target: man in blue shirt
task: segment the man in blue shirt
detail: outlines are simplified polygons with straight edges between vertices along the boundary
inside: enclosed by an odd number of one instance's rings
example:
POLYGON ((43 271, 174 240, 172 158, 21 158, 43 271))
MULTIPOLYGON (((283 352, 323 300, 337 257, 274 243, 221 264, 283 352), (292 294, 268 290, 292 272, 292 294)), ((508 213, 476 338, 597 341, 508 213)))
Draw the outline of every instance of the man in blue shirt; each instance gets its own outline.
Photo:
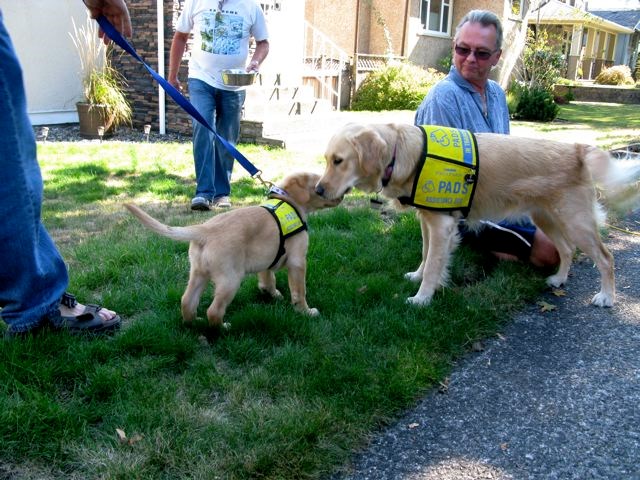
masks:
MULTIPOLYGON (((504 90, 494 81, 489 79, 491 69, 498 63, 502 50, 503 32, 500 20, 492 11, 472 10, 458 24, 453 44, 452 66, 448 75, 431 89, 416 112, 415 125, 439 125, 469 130, 475 133, 483 132, 509 134, 509 113, 504 90)), ((498 258, 508 260, 526 260, 539 267, 553 267, 558 265, 559 257, 555 246, 547 236, 527 219, 517 223, 504 222, 487 226, 478 232, 469 232, 462 225, 461 230, 465 241, 481 249, 490 251, 498 258)))

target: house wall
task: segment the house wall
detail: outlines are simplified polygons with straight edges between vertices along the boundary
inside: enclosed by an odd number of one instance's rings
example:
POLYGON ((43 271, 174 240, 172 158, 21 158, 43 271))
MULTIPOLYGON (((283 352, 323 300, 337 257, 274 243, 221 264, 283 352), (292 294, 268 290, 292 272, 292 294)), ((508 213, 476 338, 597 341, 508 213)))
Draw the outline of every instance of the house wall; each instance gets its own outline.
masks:
POLYGON ((86 9, 81 1, 75 0, 0 0, 0 8, 22 67, 27 99, 27 107, 31 121, 34 125, 77 122, 76 102, 82 98, 82 83, 80 75, 80 64, 78 56, 69 34, 73 30, 71 18, 75 19, 77 25, 83 25, 86 18, 86 9))
POLYGON ((350 54, 354 52, 356 13, 356 8, 357 0, 318 0, 310 1, 305 1, 305 19, 316 28, 330 37, 341 49, 350 54))
POLYGON ((403 45, 404 13, 407 6, 407 2, 411 3, 411 0, 398 0, 393 2, 382 0, 376 0, 372 2, 375 8, 370 15, 370 37, 368 47, 369 53, 378 54, 385 54, 390 53, 394 55, 403 55, 403 45))

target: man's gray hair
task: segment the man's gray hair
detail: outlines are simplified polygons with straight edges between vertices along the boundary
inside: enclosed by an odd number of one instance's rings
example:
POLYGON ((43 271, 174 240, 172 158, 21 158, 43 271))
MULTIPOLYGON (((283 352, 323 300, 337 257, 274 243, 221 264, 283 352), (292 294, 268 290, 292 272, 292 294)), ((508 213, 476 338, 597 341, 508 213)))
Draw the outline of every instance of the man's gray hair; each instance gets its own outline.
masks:
POLYGON ((496 28, 496 47, 499 51, 502 47, 503 39, 503 30, 501 22, 498 16, 493 12, 485 10, 471 10, 460 21, 456 28, 456 39, 458 34, 458 33, 462 26, 467 23, 479 23, 485 27, 492 25, 496 28))

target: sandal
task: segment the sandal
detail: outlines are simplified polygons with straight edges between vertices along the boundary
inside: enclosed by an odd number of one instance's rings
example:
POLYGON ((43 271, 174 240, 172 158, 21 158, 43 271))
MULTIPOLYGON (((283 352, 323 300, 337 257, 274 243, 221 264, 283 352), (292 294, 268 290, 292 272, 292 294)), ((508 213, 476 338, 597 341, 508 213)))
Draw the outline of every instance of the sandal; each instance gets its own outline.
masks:
MULTIPOLYGON (((60 316, 53 321, 53 327, 56 329, 63 329, 73 333, 100 333, 112 331, 119 328, 121 323, 121 317, 117 315, 108 320, 103 320, 98 313, 102 308, 100 305, 91 304, 87 304, 83 313, 76 316, 60 316)), ((69 308, 74 308, 78 303, 74 295, 65 292, 62 297, 60 303, 69 308)))

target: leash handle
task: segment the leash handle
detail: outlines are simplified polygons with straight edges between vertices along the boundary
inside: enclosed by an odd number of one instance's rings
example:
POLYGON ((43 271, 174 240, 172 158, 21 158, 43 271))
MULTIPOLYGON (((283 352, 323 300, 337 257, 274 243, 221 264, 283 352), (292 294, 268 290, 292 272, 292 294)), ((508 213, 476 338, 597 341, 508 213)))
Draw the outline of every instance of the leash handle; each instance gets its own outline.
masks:
MULTIPOLYGON (((104 15, 100 15, 96 20, 107 36, 119 46, 142 64, 167 93, 188 113, 196 120, 212 132, 215 136, 236 160, 248 171, 252 178, 261 173, 250 161, 229 142, 216 132, 192 104, 172 85, 154 70, 140 57, 136 51, 110 22, 104 15)), ((259 180, 266 185, 266 183, 261 179, 259 180)))

